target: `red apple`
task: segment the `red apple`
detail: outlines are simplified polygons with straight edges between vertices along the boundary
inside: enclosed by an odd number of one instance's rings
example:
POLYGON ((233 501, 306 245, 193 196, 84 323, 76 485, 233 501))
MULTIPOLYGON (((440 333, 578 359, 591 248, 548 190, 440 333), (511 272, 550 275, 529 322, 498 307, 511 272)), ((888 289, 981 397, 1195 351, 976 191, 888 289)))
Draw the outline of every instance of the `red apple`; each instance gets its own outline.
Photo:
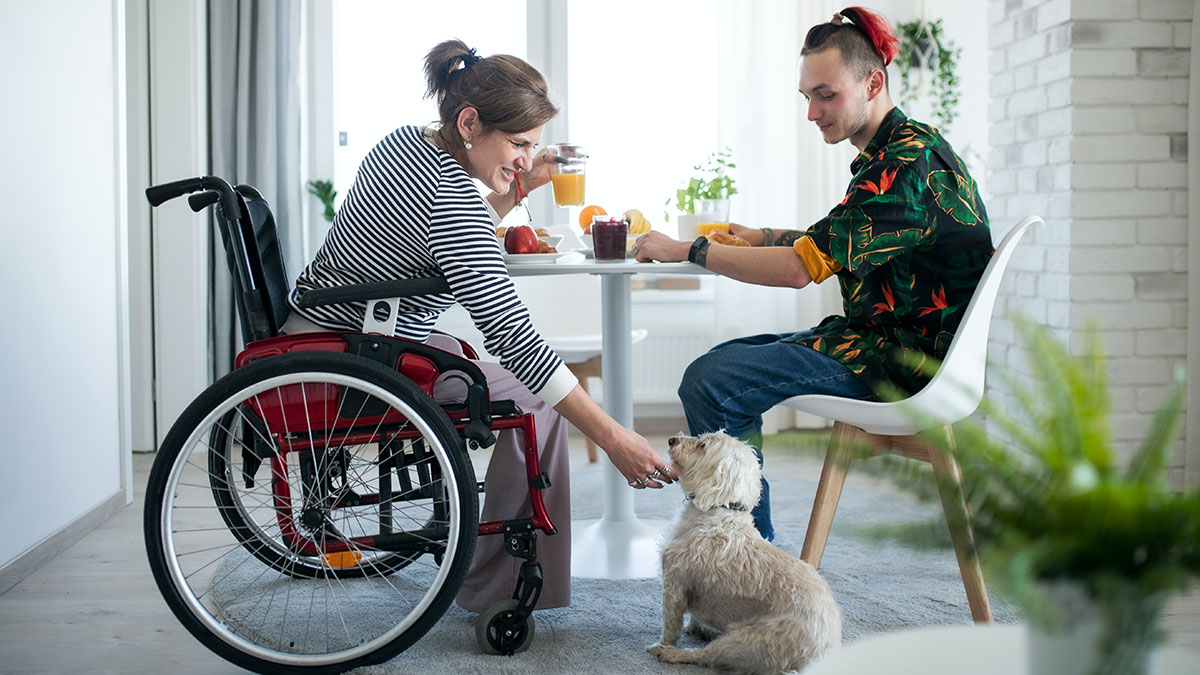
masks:
POLYGON ((505 234, 504 242, 506 252, 510 254, 525 254, 536 253, 538 246, 538 238, 534 229, 528 226, 509 227, 505 234))

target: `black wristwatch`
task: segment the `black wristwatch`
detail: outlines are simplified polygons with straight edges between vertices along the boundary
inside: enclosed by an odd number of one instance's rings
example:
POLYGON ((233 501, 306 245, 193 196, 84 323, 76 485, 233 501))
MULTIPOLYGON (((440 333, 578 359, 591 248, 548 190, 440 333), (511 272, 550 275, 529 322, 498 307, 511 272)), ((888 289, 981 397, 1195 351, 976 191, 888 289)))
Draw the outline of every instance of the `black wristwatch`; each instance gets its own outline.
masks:
POLYGON ((691 245, 688 255, 688 261, 706 268, 707 251, 710 244, 709 240, 704 236, 698 236, 691 245))

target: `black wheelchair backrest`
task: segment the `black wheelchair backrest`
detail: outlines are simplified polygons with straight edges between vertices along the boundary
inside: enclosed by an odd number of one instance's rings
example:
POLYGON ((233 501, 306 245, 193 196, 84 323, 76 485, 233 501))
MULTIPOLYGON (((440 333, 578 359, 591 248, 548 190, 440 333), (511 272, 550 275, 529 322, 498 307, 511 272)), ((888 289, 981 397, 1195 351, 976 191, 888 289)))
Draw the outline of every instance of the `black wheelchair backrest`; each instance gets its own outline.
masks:
POLYGON ((287 299, 290 289, 290 284, 273 214, 267 201, 249 186, 239 185, 236 189, 245 196, 245 206, 248 216, 254 244, 253 248, 257 251, 257 261, 251 256, 259 296, 265 296, 262 310, 268 315, 271 335, 278 334, 290 311, 287 299))
POLYGON ((255 188, 240 184, 236 189, 223 179, 212 175, 177 181, 147 188, 147 197, 152 207, 185 194, 195 193, 188 200, 190 207, 197 212, 215 204, 215 220, 220 232, 230 274, 236 286, 235 296, 244 342, 248 343, 277 335, 289 312, 287 297, 290 286, 273 215, 268 203, 255 188))

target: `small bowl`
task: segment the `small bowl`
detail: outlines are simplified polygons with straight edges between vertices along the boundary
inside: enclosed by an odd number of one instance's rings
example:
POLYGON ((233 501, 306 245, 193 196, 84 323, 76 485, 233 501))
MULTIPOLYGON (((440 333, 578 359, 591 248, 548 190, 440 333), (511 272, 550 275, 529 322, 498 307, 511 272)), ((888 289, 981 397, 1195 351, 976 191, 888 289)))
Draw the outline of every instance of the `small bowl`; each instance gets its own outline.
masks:
POLYGON ((562 235, 544 235, 537 238, 550 246, 556 248, 562 243, 564 236, 562 235))

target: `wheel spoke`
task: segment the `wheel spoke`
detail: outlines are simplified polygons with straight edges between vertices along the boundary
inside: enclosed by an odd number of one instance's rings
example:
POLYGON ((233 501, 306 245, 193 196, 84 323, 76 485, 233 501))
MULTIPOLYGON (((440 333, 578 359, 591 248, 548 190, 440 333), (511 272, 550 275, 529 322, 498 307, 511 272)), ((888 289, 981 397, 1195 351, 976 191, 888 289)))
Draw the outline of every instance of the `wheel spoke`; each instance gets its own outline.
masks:
POLYGON ((436 403, 408 381, 370 362, 343 354, 299 352, 253 362, 218 381, 198 398, 168 435, 151 474, 146 509, 147 542, 155 575, 178 590, 165 598, 179 616, 189 615, 220 642, 219 655, 253 670, 277 666, 366 664, 389 658, 428 629, 452 599, 470 561, 478 514, 474 475, 455 430, 436 403), (408 546, 432 547, 442 561, 408 546), (447 538, 428 534, 436 529, 447 533, 447 538), (385 531, 393 539, 375 541, 385 531))

